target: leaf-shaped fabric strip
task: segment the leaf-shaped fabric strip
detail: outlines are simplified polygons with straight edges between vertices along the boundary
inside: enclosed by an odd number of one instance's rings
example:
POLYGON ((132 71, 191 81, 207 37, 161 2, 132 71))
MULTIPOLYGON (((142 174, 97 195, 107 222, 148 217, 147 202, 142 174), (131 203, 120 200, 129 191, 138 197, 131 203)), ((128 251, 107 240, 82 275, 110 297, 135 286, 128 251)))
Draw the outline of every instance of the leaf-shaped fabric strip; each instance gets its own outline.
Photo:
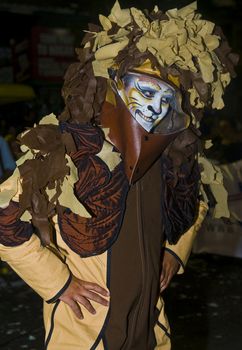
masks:
POLYGON ((145 34, 149 29, 150 27, 150 23, 149 21, 146 17, 141 10, 135 9, 137 8, 132 7, 131 9, 131 13, 134 19, 134 20, 139 27, 140 28, 142 29, 145 34))
POLYGON ((116 1, 114 5, 108 18, 109 18, 110 21, 115 23, 119 25, 120 27, 124 27, 130 23, 131 21, 130 9, 126 9, 122 10, 118 1, 116 1))
POLYGON ((214 72, 214 68, 210 54, 207 52, 201 52, 199 56, 197 57, 198 61, 201 71, 203 79, 205 83, 210 83, 214 81, 213 72, 214 72))
POLYGON ((105 60, 116 57, 118 54, 118 52, 122 50, 128 43, 128 38, 126 38, 126 39, 120 42, 113 43, 109 45, 104 46, 99 49, 95 52, 95 58, 98 60, 105 60))
POLYGON ((107 31, 111 29, 112 28, 112 24, 110 20, 106 17, 100 14, 99 16, 99 20, 104 30, 107 31))

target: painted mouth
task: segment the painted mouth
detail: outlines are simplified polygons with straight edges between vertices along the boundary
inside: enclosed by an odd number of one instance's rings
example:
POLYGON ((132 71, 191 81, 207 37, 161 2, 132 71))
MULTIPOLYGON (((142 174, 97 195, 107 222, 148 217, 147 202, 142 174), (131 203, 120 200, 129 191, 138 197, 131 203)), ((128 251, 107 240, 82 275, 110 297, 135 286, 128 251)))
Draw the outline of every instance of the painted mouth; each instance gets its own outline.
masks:
POLYGON ((143 119, 143 120, 147 122, 152 123, 156 120, 151 117, 149 117, 143 114, 140 110, 136 110, 136 115, 137 113, 139 117, 143 119))

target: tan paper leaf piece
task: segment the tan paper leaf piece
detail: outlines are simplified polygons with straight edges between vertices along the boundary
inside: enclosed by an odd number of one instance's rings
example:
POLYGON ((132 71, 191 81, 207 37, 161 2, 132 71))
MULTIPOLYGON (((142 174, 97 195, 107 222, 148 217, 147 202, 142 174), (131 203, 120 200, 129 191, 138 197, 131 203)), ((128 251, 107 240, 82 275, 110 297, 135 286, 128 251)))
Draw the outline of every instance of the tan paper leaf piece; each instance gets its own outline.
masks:
POLYGON ((127 47, 128 42, 128 38, 127 38, 122 41, 113 43, 102 47, 95 52, 95 56, 96 60, 106 60, 111 58, 115 58, 118 54, 119 51, 125 48, 126 45, 127 47))
POLYGON ((205 83, 210 83, 214 81, 213 73, 215 68, 214 68, 210 54, 207 52, 201 52, 199 56, 197 57, 198 61, 201 71, 202 76, 205 83))
POLYGON ((74 164, 71 159, 67 154, 66 158, 68 162, 68 165, 70 169, 70 175, 66 176, 65 177, 62 185, 61 186, 61 193, 58 199, 59 203, 63 206, 68 208, 74 213, 83 217, 87 218, 91 218, 91 216, 85 208, 81 203, 76 197, 74 193, 74 184, 77 182, 78 178, 78 174, 76 166, 74 164))
POLYGON ((120 27, 124 27, 130 23, 131 21, 130 9, 121 9, 120 5, 118 1, 116 1, 113 7, 109 16, 108 17, 111 22, 117 23, 120 27))
POLYGON ((4 182, 0 185, 0 208, 6 208, 9 204, 12 199, 15 198, 15 201, 18 201, 18 198, 17 198, 21 192, 20 174, 18 168, 16 168, 14 172, 11 177, 10 177, 4 182))
POLYGON ((99 16, 99 20, 104 30, 107 31, 111 29, 112 28, 112 24, 110 20, 106 17, 101 14, 99 16))
POLYGON ((222 73, 221 76, 221 81, 224 88, 228 86, 231 81, 231 77, 229 72, 225 73, 222 73))
POLYGON ((109 68, 114 64, 114 60, 112 59, 106 59, 108 60, 103 60, 99 61, 97 60, 92 62, 92 65, 95 77, 96 76, 100 76, 109 79, 108 68, 109 68))
POLYGON ((190 15, 194 15, 194 13, 197 9, 197 1, 194 1, 194 2, 178 10, 177 15, 178 13, 178 16, 184 19, 189 17, 190 15))
POLYGON ((102 150, 97 154, 98 157, 104 161, 107 165, 110 171, 111 171, 119 164, 121 160, 120 153, 111 151, 113 150, 113 145, 105 140, 103 144, 102 150))
POLYGON ((213 215, 216 218, 225 217, 229 217, 230 215, 228 207, 228 203, 227 198, 228 198, 228 194, 223 184, 223 175, 221 169, 216 165, 215 165, 207 159, 203 157, 199 156, 198 160, 199 164, 201 164, 203 169, 201 173, 201 180, 203 184, 209 185, 214 197, 215 197, 216 203, 213 215))
POLYGON ((158 13, 159 9, 157 5, 156 4, 153 10, 155 13, 158 13))
POLYGON ((52 113, 44 117, 39 121, 39 125, 44 125, 48 124, 59 125, 59 122, 55 114, 52 113))
POLYGON ((204 37, 204 41, 207 48, 211 51, 215 50, 220 44, 220 42, 219 37, 215 35, 208 34, 204 37))
POLYGON ((212 92, 213 99, 212 108, 220 110, 221 109, 224 107, 224 102, 222 97, 224 92, 224 90, 221 81, 217 80, 217 81, 213 83, 212 92))
POLYGON ((189 89, 188 91, 190 94, 190 101, 191 105, 196 107, 197 108, 203 108, 204 106, 204 104, 200 99, 199 95, 196 89, 194 88, 189 89))
POLYGON ((150 22, 149 21, 141 10, 135 9, 137 8, 132 7, 131 9, 131 13, 136 23, 143 31, 145 33, 149 30, 150 26, 150 22))

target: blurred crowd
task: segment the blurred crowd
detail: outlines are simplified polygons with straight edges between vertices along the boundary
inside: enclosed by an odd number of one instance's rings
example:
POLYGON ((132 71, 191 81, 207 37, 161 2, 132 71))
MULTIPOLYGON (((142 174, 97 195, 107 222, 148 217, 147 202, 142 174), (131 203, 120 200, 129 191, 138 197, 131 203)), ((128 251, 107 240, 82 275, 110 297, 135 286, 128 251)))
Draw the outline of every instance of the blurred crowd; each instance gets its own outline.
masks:
POLYGON ((36 116, 32 108, 28 108, 32 105, 21 103, 21 109, 19 104, 15 104, 14 108, 10 107, 9 110, 4 107, 1 109, 0 118, 0 183, 10 176, 14 170, 16 166, 15 162, 22 154, 17 138, 18 133, 22 131, 27 127, 34 124, 36 116), (15 122, 14 115, 18 110, 18 121, 15 122))
POLYGON ((0 136, 0 180, 1 182, 12 173, 15 168, 15 161, 12 153, 8 143, 6 139, 4 137, 0 136))

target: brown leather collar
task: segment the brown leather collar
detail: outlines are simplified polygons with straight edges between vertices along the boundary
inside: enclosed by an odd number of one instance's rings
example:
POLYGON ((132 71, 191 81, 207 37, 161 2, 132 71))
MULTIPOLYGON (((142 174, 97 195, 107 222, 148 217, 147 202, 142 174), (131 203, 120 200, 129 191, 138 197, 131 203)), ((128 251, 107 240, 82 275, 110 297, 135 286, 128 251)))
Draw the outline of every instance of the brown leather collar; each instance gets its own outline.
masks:
POLYGON ((104 101, 100 117, 101 126, 110 129, 108 137, 121 154, 124 162, 125 171, 130 183, 133 183, 140 179, 161 154, 172 140, 179 134, 177 133, 170 135, 152 134, 143 129, 131 115, 127 108, 119 96, 116 96, 116 106, 104 101))

